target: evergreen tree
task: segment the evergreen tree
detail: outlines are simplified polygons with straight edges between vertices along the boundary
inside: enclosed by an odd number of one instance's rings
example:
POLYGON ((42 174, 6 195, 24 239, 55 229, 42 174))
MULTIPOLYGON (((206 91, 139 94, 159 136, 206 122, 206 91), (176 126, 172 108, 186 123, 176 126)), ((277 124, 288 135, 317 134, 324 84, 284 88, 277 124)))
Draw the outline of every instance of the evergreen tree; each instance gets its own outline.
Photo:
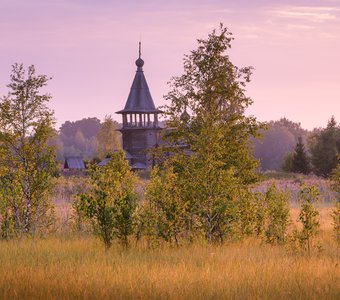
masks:
POLYGON ((324 177, 328 177, 332 171, 332 170, 336 168, 337 162, 337 156, 340 151, 340 129, 335 120, 333 116, 328 123, 327 127, 318 134, 316 134, 312 142, 310 147, 311 155, 311 161, 313 165, 313 169, 316 175, 324 177))
POLYGON ((292 167, 291 171, 297 173, 307 174, 310 173, 310 169, 309 162, 304 146, 303 142, 301 137, 298 138, 298 142, 296 145, 295 150, 292 161, 292 167))

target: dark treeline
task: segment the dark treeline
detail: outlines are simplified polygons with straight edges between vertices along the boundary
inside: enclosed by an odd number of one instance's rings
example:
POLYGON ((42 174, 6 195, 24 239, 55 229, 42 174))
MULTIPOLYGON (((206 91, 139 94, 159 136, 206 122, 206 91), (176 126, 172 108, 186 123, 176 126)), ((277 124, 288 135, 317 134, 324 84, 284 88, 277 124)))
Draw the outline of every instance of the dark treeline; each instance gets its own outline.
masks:
POLYGON ((114 148, 119 148, 120 144, 120 133, 116 130, 121 126, 108 115, 102 123, 97 117, 90 117, 75 121, 67 121, 63 123, 56 134, 50 142, 56 146, 57 160, 62 163, 66 157, 80 157, 87 160, 91 160, 95 158, 102 158, 101 147, 105 147, 105 144, 110 143, 110 146, 114 148), (112 139, 107 139, 108 135, 112 135, 112 139))
POLYGON ((64 159, 68 157, 79 157, 86 160, 101 159, 113 150, 121 148, 122 141, 121 140, 121 133, 117 130, 122 126, 109 115, 102 121, 96 117, 89 117, 74 121, 67 121, 62 124, 54 137, 49 141, 56 147, 57 161, 63 163, 64 159))
POLYGON ((300 124, 289 120, 285 118, 281 118, 280 120, 276 121, 270 121, 268 124, 268 130, 262 130, 263 139, 255 139, 254 152, 254 156, 261 161, 261 168, 263 171, 268 170, 280 170, 284 159, 287 154, 293 151, 299 137, 302 137, 303 141, 306 142, 310 132, 302 128, 300 124))
MULTIPOLYGON (((296 146, 300 137, 305 150, 308 161, 307 172, 300 173, 308 173, 313 171, 313 159, 315 164, 324 159, 323 153, 328 153, 331 157, 336 158, 336 151, 330 154, 322 147, 322 141, 325 140, 324 146, 329 148, 340 147, 340 130, 334 119, 329 120, 333 125, 335 133, 326 140, 325 137, 321 138, 321 134, 328 128, 318 128, 311 131, 302 128, 300 123, 294 122, 285 118, 281 118, 280 120, 268 122, 268 129, 260 131, 263 137, 254 139, 254 157, 260 160, 261 171, 273 170, 276 171, 299 171, 293 169, 291 163, 296 146), (318 136, 320 141, 317 147, 318 136)), ((105 120, 102 123, 97 117, 88 117, 81 120, 73 121, 67 121, 61 125, 57 134, 53 141, 57 148, 57 155, 58 161, 63 162, 65 157, 75 156, 90 160, 97 158, 101 158, 106 153, 99 153, 99 144, 107 143, 106 138, 100 140, 100 129, 104 128, 105 120)), ((121 136, 117 129, 121 126, 118 122, 111 120, 113 125, 111 134, 115 135, 118 142, 116 149, 121 145, 121 136)), ((326 176, 330 172, 315 171, 322 176, 326 176)), ((332 163, 330 169, 335 168, 332 163)))

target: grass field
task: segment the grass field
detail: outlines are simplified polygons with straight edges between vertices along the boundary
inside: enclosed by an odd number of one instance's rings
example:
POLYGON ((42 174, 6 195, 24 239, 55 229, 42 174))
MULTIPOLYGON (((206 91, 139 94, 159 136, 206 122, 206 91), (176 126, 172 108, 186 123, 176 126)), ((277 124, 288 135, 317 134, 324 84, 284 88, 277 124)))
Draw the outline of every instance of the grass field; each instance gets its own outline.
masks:
POLYGON ((173 248, 165 245, 155 250, 147 249, 142 242, 132 246, 131 249, 125 250, 116 245, 106 252, 100 241, 92 237, 85 238, 77 237, 48 237, 47 239, 0 242, 0 299, 223 299, 340 299, 340 250, 332 239, 329 215, 327 210, 321 212, 322 226, 319 238, 323 250, 319 251, 315 250, 311 255, 293 253, 285 247, 271 246, 254 239, 247 239, 241 242, 216 246, 196 244, 173 248))

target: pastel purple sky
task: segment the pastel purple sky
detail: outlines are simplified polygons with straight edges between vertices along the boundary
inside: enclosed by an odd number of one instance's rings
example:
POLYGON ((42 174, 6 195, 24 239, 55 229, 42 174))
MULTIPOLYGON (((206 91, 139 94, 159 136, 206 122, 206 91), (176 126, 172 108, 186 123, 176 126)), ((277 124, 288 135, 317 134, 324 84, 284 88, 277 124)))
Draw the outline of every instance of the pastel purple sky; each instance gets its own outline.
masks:
POLYGON ((106 114, 110 114, 119 121, 120 116, 113 114, 124 107, 136 68, 134 63, 138 55, 138 40, 142 39, 142 57, 145 62, 144 71, 156 106, 164 104, 163 95, 169 91, 167 84, 171 76, 182 74, 183 55, 196 47, 196 38, 204 38, 222 22, 233 32, 235 38, 230 53, 231 61, 240 67, 252 65, 255 69, 251 84, 247 87, 247 94, 253 98, 254 103, 247 113, 252 114, 264 121, 276 120, 283 116, 300 123, 305 128, 324 127, 332 114, 340 122, 340 0, 284 0, 274 1, 264 0, 240 1, 218 0, 124 0, 0 0, 0 95, 6 95, 11 65, 15 62, 22 62, 26 65, 35 64, 38 73, 54 77, 46 89, 54 96, 50 106, 54 109, 58 128, 65 120, 76 120, 86 117, 96 117, 103 119, 106 114))

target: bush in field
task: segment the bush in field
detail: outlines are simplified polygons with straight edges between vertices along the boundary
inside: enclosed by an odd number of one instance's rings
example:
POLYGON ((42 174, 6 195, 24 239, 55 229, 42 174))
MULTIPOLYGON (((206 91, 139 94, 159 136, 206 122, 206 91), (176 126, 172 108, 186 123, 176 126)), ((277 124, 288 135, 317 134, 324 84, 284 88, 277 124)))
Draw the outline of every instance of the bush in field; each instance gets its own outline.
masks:
POLYGON ((172 166, 165 166, 164 170, 156 166, 152 171, 151 177, 146 190, 146 197, 148 212, 146 216, 150 220, 144 220, 146 229, 150 231, 149 225, 146 225, 152 223, 156 231, 156 236, 161 238, 170 243, 174 240, 176 245, 178 245, 180 237, 185 227, 186 205, 181 196, 181 191, 178 180, 178 176, 174 172, 172 166))
POLYGON ((237 237, 236 233, 238 233, 240 238, 245 236, 249 236, 254 234, 258 235, 262 232, 263 228, 264 217, 263 202, 263 197, 261 197, 256 193, 252 193, 248 191, 244 190, 237 198, 238 198, 237 202, 232 205, 236 205, 236 213, 234 217, 236 216, 236 220, 231 219, 233 211, 230 207, 228 211, 230 214, 229 219, 234 222, 230 222, 231 228, 230 233, 234 235, 235 239, 237 237), (237 229, 235 225, 234 226, 235 220, 238 224, 238 231, 234 231, 237 229))
POLYGON ((332 212, 333 226, 334 236, 336 241, 340 244, 340 203, 338 200, 335 205, 335 207, 332 212))
POLYGON ((312 240, 317 234, 320 226, 319 219, 319 212, 314 208, 313 204, 317 202, 319 197, 319 192, 315 186, 309 186, 303 185, 300 192, 299 196, 299 200, 301 207, 299 215, 299 220, 302 224, 302 231, 294 231, 294 237, 299 243, 301 248, 310 252, 312 248, 312 240))
POLYGON ((136 179, 134 175, 131 171, 128 163, 124 158, 124 152, 120 151, 111 155, 109 162, 103 168, 96 165, 92 165, 89 172, 90 180, 92 187, 90 191, 79 195, 79 199, 75 205, 78 212, 83 214, 87 218, 91 220, 107 248, 111 247, 113 238, 118 238, 123 245, 128 248, 128 240, 130 235, 134 233, 136 204, 137 195, 134 189, 134 184, 136 179))
POLYGON ((265 235, 267 243, 276 244, 280 244, 284 243, 286 238, 287 230, 289 223, 289 210, 290 212, 289 203, 289 195, 283 191, 279 191, 274 183, 270 186, 265 194, 266 208, 266 220, 265 235))
POLYGON ((333 171, 331 175, 331 181, 332 181, 331 185, 332 189, 338 194, 336 196, 338 201, 340 201, 340 154, 338 157, 338 161, 339 161, 336 168, 333 171))
POLYGON ((262 193, 258 192, 253 192, 253 196, 255 200, 255 217, 254 230, 254 234, 257 236, 262 236, 263 233, 265 229, 266 209, 266 201, 265 197, 262 193))
POLYGON ((335 207, 333 210, 332 214, 334 230, 334 235, 336 240, 340 245, 340 163, 338 163, 337 167, 333 172, 331 177, 332 181, 332 188, 336 193, 336 200, 335 207))

